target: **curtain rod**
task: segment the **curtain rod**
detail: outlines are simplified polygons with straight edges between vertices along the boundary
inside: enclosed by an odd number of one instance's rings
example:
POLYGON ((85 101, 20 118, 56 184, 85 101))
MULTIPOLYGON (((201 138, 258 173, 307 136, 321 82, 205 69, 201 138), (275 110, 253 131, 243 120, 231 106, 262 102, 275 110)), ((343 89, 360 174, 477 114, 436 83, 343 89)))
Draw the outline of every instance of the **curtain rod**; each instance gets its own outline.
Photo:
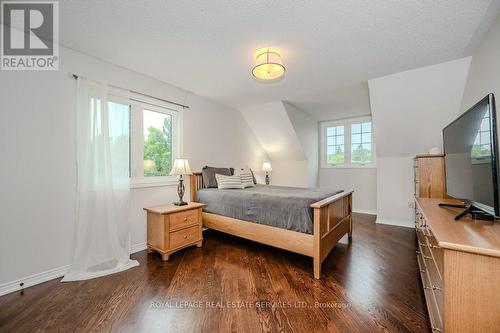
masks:
MULTIPOLYGON (((132 90, 129 91, 136 94, 144 95, 143 96, 156 99, 161 101, 179 106, 183 108, 190 108, 189 106, 178 103, 164 99, 156 97, 146 94, 132 90)), ((75 80, 79 78, 79 77, 77 74, 71 73, 72 76, 75 80)), ((122 87, 121 89, 123 89, 122 87)), ((128 90, 127 88, 126 90, 128 90)))

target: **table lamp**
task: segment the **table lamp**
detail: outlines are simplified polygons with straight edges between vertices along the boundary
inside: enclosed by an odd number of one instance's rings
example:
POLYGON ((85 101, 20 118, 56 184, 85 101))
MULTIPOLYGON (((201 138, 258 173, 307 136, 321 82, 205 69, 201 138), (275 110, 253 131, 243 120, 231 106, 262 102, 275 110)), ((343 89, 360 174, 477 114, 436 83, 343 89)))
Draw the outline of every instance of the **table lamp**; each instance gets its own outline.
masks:
POLYGON ((175 205, 179 206, 188 205, 186 204, 188 203, 183 201, 183 196, 185 192, 185 187, 183 183, 183 180, 182 176, 185 175, 191 175, 192 173, 189 163, 187 159, 175 159, 173 167, 171 171, 170 175, 178 175, 179 177, 179 183, 177 187, 177 192, 179 196, 179 201, 174 203, 175 205))
POLYGON ((271 163, 269 162, 264 162, 262 168, 263 172, 264 170, 266 175, 265 177, 265 181, 266 185, 269 185, 270 183, 269 171, 270 173, 272 170, 271 163))

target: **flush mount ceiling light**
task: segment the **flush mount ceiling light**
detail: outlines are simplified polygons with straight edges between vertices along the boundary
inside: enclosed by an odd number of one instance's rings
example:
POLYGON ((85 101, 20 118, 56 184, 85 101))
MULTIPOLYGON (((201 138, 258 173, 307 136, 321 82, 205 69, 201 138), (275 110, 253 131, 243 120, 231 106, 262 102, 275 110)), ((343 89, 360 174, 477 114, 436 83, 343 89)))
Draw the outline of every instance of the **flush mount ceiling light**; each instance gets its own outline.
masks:
POLYGON ((256 63, 255 67, 252 70, 252 75, 259 80, 268 81, 274 81, 279 79, 283 76, 285 72, 285 68, 282 61, 281 56, 281 52, 274 48, 263 48, 265 49, 258 50, 255 55, 256 63))

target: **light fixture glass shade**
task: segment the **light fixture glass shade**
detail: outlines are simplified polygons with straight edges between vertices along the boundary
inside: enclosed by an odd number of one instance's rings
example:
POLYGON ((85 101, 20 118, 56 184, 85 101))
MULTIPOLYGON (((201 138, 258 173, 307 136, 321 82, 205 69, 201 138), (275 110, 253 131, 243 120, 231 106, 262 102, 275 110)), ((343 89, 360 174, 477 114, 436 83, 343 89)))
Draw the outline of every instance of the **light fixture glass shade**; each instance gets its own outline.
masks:
POLYGON ((272 170, 271 163, 269 162, 264 162, 262 166, 262 170, 266 172, 271 172, 272 170))
POLYGON ((261 80, 274 80, 278 79, 283 76, 285 72, 285 68, 282 61, 280 53, 276 50, 268 49, 263 49, 256 54, 256 64, 252 71, 253 76, 261 80))
POLYGON ((191 175, 192 173, 189 163, 187 159, 175 159, 175 161, 171 171, 170 175, 191 175))

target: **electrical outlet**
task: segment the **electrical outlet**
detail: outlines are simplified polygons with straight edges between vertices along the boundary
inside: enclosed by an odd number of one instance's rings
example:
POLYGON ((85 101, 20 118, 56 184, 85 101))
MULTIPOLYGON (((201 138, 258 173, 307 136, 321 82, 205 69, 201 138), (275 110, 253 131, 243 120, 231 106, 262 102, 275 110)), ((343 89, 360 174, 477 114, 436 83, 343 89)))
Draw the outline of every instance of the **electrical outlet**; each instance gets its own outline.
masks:
POLYGON ((413 201, 408 201, 408 208, 413 209, 415 208, 415 202, 413 201))

